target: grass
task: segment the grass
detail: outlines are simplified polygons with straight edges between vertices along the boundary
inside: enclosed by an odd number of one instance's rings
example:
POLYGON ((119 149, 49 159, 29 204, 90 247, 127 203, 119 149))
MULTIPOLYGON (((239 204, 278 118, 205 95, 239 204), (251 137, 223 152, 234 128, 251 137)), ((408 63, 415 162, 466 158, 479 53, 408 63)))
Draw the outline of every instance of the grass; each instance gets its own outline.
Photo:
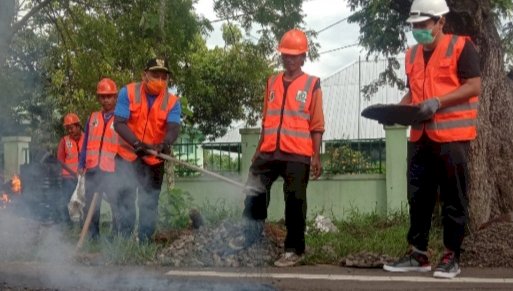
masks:
MULTIPOLYGON (((353 211, 346 220, 333 221, 339 231, 335 233, 322 233, 315 230, 312 221, 307 222, 309 229, 306 236, 307 251, 305 260, 305 264, 338 264, 340 259, 350 254, 355 254, 361 252, 367 252, 387 255, 397 257, 403 254, 407 249, 406 235, 409 227, 408 214, 400 211, 392 213, 385 217, 374 213, 364 214, 353 211)), ((87 242, 84 247, 84 251, 95 252, 101 252, 105 261, 112 264, 144 264, 155 261, 157 252, 162 246, 155 244, 139 244, 133 240, 127 240, 116 236, 112 241, 102 240, 98 242, 87 242)), ((226 219, 233 219, 240 218, 240 211, 229 207, 222 203, 212 205, 205 204, 199 208, 207 226, 214 226, 226 219)), ((434 261, 440 256, 443 249, 440 226, 433 226, 430 237, 430 251, 434 261)))
MULTIPOLYGON (((401 212, 392 213, 386 217, 375 214, 361 214, 353 211, 347 220, 334 222, 339 231, 336 233, 323 233, 312 231, 306 235, 307 250, 305 261, 306 264, 338 264, 340 259, 350 254, 355 254, 361 252, 367 252, 387 255, 397 257, 403 254, 407 248, 406 236, 409 225, 407 213, 401 212)), ((441 232, 437 227, 433 227, 430 238, 430 250, 434 258, 438 257, 443 249, 441 238, 441 232)), ((313 222, 309 222, 309 228, 312 229, 313 222)))
POLYGON ((155 261, 156 255, 161 246, 153 243, 139 243, 132 239, 127 239, 120 236, 116 236, 109 240, 103 238, 97 241, 86 241, 82 250, 83 253, 97 253, 101 254, 101 262, 105 264, 126 265, 144 265, 149 263, 155 261))

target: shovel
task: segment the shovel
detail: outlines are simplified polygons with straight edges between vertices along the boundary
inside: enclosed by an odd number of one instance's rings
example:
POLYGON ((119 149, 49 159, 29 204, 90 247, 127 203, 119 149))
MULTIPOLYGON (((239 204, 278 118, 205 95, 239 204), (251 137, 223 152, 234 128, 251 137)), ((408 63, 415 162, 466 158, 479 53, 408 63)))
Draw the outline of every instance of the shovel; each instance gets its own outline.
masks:
POLYGON ((99 196, 99 192, 95 192, 91 203, 89 207, 88 212, 81 231, 78 243, 77 244, 75 250, 75 252, 77 252, 82 248, 85 237, 89 229, 93 214, 95 210, 97 201, 99 196))
POLYGON ((161 159, 169 161, 180 165, 196 171, 200 172, 218 179, 243 189, 247 187, 244 184, 234 180, 230 179, 218 174, 204 169, 188 163, 175 158, 171 156, 160 153, 158 153, 154 150, 147 150, 148 153, 157 157, 161 159))
POLYGON ((391 104, 376 104, 366 107, 361 113, 362 116, 371 119, 376 120, 381 123, 387 125, 397 124, 404 125, 412 125, 417 124, 422 122, 423 120, 420 114, 420 107, 413 105, 391 104))

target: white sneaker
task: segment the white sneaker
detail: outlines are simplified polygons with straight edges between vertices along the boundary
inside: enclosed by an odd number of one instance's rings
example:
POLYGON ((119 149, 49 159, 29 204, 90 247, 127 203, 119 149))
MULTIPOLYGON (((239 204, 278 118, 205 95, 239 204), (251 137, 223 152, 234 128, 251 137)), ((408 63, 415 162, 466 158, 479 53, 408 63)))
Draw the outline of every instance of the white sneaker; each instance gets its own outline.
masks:
POLYGON ((290 267, 296 265, 302 261, 304 257, 303 255, 297 255, 296 253, 292 252, 284 252, 286 253, 282 254, 280 258, 273 263, 277 267, 290 267))

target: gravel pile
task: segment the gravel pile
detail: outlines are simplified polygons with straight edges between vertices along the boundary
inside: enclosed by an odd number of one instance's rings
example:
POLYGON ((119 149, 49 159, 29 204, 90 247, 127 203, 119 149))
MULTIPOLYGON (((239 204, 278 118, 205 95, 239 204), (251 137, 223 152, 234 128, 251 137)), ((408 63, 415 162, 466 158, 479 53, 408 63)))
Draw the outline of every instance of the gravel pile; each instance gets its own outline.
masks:
POLYGON ((197 230, 191 232, 185 233, 160 252, 157 257, 160 264, 182 267, 258 267, 269 266, 278 258, 282 251, 283 230, 274 226, 266 225, 264 233, 260 240, 249 248, 238 251, 233 251, 228 245, 230 239, 242 234, 242 222, 225 221, 217 227, 213 228, 207 228, 203 227, 197 230))

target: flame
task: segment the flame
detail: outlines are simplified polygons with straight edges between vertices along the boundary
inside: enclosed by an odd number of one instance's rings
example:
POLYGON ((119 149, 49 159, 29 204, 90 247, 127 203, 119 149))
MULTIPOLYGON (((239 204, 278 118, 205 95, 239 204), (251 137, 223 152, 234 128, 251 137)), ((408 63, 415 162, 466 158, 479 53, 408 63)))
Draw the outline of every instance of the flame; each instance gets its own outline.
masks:
POLYGON ((21 191, 21 182, 20 178, 16 175, 14 175, 11 180, 11 189, 13 193, 19 194, 21 191))
POLYGON ((9 204, 11 200, 8 194, 6 193, 2 193, 2 195, 0 197, 0 208, 5 208, 7 204, 9 204))

